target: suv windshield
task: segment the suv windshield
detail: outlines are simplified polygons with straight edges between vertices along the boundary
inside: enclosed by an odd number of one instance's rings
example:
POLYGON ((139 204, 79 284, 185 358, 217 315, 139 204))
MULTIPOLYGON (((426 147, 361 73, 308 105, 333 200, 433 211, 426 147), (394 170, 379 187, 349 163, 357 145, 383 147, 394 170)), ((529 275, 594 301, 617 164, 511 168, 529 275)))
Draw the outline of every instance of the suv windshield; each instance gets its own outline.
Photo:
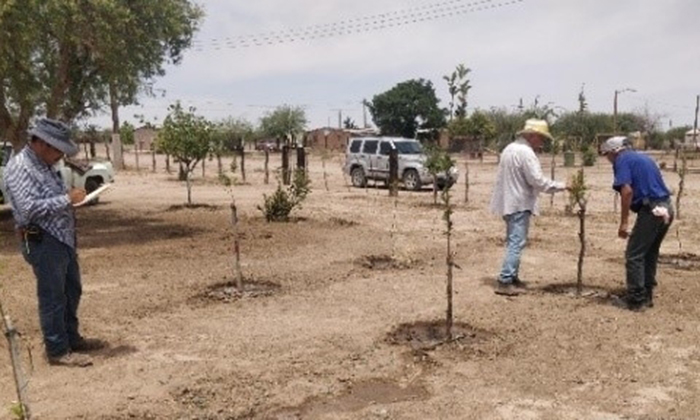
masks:
POLYGON ((397 149, 399 154, 422 154, 422 149, 420 143, 413 141, 404 141, 402 142, 394 142, 395 146, 397 149))

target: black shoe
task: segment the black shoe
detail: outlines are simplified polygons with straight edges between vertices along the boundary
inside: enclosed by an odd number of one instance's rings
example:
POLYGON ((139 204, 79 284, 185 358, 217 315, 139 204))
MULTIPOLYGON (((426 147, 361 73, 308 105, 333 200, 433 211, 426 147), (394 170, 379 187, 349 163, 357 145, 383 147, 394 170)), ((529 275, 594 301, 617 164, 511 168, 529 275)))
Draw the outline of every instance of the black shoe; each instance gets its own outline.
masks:
POLYGON ((499 295, 508 296, 519 296, 522 292, 512 283, 504 283, 499 281, 494 292, 499 295))
POLYGON ((647 298, 641 299, 641 300, 633 298, 627 295, 620 297, 613 297, 612 305, 619 308, 628 310, 636 312, 641 312, 653 306, 653 303, 647 298))

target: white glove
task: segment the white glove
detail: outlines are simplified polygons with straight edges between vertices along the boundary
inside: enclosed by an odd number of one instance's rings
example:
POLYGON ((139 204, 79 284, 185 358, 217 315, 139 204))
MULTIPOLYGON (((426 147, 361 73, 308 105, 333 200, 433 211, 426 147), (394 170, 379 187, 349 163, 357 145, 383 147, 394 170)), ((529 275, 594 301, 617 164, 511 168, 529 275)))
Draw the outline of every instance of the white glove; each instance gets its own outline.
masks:
POLYGON ((663 219, 665 224, 669 224, 670 222, 670 215, 667 208, 662 206, 657 206, 652 209, 652 214, 655 216, 664 218, 663 219))

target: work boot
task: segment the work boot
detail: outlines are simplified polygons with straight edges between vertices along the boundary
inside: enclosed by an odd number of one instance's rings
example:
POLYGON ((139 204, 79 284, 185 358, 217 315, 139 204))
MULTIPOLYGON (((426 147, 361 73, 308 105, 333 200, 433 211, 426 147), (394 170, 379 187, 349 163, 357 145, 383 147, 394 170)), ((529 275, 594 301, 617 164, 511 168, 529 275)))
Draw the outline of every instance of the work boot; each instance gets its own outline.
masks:
POLYGON ((87 353, 100 350, 106 347, 106 343, 99 339, 88 339, 82 337, 81 336, 79 340, 70 344, 71 351, 79 353, 87 353))
POLYGON ((499 295, 508 296, 519 296, 522 292, 512 283, 505 283, 498 281, 496 288, 494 292, 499 295))
POLYGON ((49 356, 48 361, 50 365, 58 366, 75 367, 87 367, 93 365, 92 358, 87 355, 69 352, 59 356, 49 356))

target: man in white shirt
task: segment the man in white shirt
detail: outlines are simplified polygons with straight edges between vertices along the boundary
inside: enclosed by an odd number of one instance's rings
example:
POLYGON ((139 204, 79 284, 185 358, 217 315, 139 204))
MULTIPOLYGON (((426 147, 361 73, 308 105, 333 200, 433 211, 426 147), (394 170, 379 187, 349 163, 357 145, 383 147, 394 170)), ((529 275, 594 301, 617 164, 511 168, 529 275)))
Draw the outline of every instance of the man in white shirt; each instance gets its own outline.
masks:
POLYGON ((506 147, 501 154, 498 174, 491 201, 490 208, 493 213, 502 217, 506 224, 506 246, 505 255, 498 281, 496 293, 511 296, 519 294, 519 289, 525 287, 519 276, 520 257, 527 240, 530 219, 531 215, 539 215, 537 200, 539 192, 552 193, 566 190, 565 184, 548 179, 542 174, 541 165, 534 151, 541 148, 546 139, 553 140, 547 122, 543 120, 531 119, 526 121, 524 129, 517 133, 518 138, 506 147))

